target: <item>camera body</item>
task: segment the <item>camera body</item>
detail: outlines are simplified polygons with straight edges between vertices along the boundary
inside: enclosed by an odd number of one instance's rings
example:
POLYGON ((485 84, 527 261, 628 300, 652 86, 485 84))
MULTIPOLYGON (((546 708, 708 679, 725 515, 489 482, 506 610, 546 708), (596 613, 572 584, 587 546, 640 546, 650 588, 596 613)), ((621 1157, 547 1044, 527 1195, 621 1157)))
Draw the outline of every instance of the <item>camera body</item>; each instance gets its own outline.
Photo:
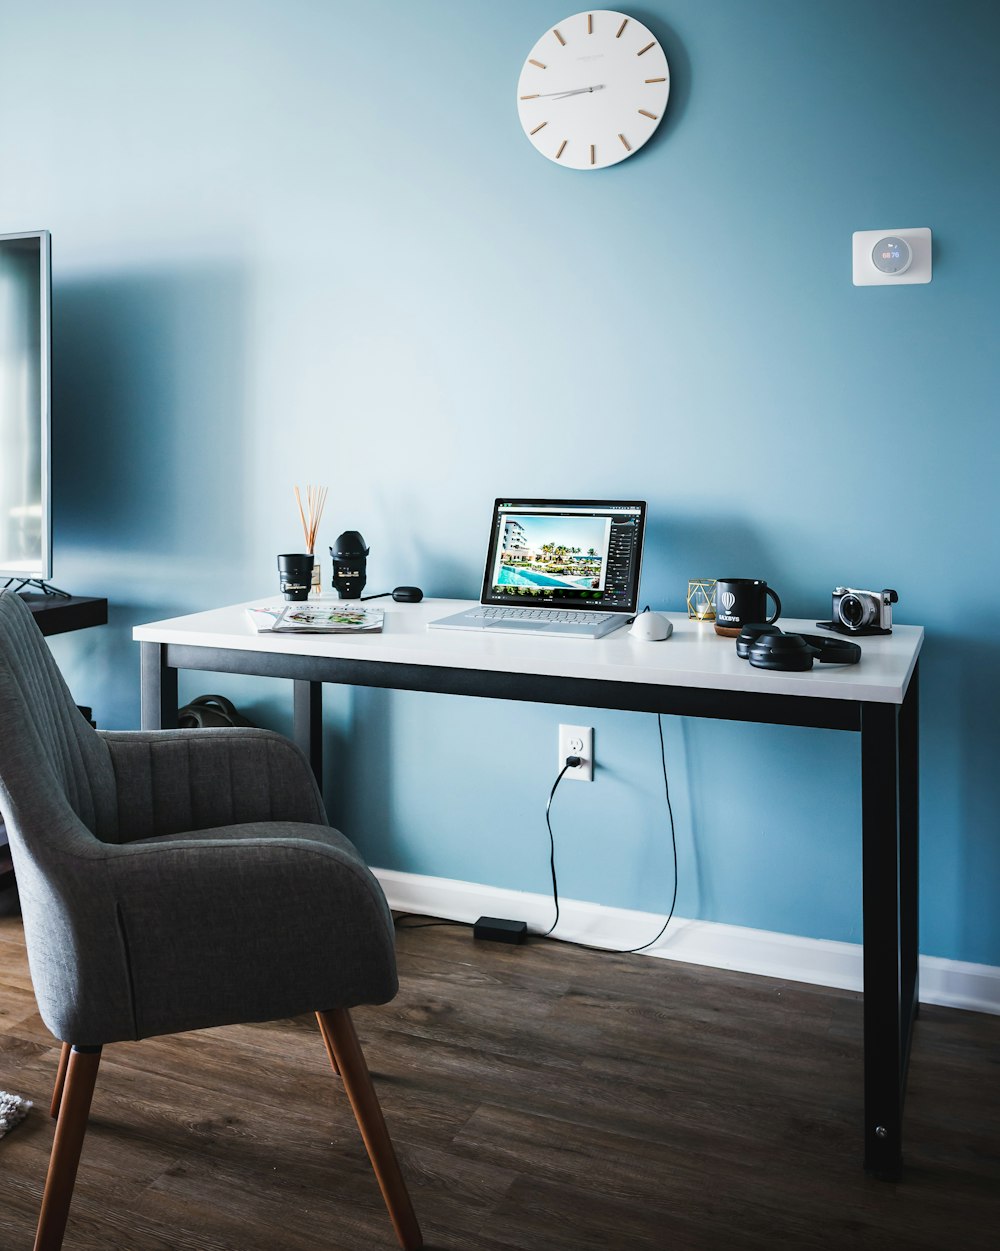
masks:
POLYGON ((832 603, 832 619, 835 626, 853 633, 890 633, 892 626, 892 604, 898 603, 898 595, 895 590, 887 588, 880 591, 862 590, 844 587, 836 587, 833 592, 832 603))

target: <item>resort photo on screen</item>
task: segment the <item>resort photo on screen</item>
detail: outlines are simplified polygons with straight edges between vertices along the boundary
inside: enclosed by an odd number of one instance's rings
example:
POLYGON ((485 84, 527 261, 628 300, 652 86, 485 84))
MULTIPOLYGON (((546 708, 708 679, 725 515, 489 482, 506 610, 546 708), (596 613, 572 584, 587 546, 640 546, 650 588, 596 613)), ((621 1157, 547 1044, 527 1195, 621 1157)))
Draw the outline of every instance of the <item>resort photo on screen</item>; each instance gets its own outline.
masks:
POLYGON ((604 590, 611 523, 610 517, 579 516, 531 513, 506 513, 499 519, 502 529, 497 546, 492 582, 495 588, 598 590, 604 590))

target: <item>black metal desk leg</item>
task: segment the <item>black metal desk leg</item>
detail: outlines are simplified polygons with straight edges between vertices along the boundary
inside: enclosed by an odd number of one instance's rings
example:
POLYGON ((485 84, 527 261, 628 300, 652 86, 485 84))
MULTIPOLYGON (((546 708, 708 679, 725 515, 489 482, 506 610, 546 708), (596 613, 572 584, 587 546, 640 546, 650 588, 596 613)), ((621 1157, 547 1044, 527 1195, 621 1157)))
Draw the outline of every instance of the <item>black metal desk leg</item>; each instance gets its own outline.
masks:
POLYGON ((901 1127, 904 1071, 901 1050, 900 935, 898 894, 899 878, 897 714, 896 705, 865 703, 861 710, 863 859, 864 1066, 865 1168, 890 1180, 899 1176, 901 1169, 901 1127))
POLYGON ((176 728, 178 705, 178 671, 165 664, 165 644, 142 642, 140 646, 141 667, 140 680, 140 725, 143 730, 153 730, 163 728, 176 728))
POLYGON ((919 705, 918 668, 914 668, 899 715, 899 812, 900 834, 900 915, 902 1007, 901 1020, 901 1047, 904 1059, 904 1076, 908 1057, 912 1021, 918 1012, 919 990, 919 705))
POLYGON ((322 790, 323 780, 322 701, 322 683, 305 680, 294 680, 293 713, 293 734, 295 742, 302 748, 308 758, 318 784, 322 790))

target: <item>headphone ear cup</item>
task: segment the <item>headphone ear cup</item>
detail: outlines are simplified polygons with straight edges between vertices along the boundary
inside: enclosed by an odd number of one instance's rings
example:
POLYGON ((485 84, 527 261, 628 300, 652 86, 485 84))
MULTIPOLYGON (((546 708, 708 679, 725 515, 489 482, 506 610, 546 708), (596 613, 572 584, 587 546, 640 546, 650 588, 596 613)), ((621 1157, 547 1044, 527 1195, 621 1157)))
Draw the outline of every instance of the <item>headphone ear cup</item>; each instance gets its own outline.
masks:
POLYGON ((799 672, 810 670, 817 652, 802 635, 777 633, 776 635, 762 634, 749 646, 748 658, 752 666, 763 669, 799 672))
POLYGON ((736 640, 736 647, 737 655, 744 660, 749 658, 750 649, 755 641, 763 635, 779 635, 783 632, 773 624, 745 624, 736 640))

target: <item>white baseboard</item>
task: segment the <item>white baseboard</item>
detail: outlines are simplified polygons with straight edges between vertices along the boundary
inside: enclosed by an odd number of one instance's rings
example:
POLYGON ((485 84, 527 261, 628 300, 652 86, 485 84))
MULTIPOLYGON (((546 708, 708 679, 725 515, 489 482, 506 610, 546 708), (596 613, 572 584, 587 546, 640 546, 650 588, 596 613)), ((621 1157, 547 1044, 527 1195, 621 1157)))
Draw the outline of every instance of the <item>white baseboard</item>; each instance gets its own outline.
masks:
MULTIPOLYGON (((644 953, 654 957, 857 991, 862 990, 862 947, 858 944, 808 938, 712 922, 673 917, 668 932, 644 953)), ((530 930, 546 931, 554 918, 552 897, 477 884, 375 868, 392 910, 470 922, 483 915, 525 920, 530 930)), ((624 950, 650 941, 662 925, 663 916, 560 898, 560 921, 554 936, 581 943, 624 950)), ((1000 968, 921 955, 919 965, 921 1002, 1000 1015, 1000 968)))

